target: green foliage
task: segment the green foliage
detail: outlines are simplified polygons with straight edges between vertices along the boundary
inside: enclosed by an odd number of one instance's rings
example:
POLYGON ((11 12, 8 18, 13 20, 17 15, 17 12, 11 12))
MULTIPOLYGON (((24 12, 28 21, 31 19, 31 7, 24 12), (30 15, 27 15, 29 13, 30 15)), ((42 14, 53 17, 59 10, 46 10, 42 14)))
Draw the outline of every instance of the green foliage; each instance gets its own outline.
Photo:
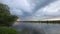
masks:
POLYGON ((9 7, 7 5, 3 4, 0 3, 0 16, 2 13, 2 16, 6 16, 5 15, 7 16, 10 15, 9 7))
POLYGON ((0 34, 19 34, 18 31, 13 28, 9 27, 0 27, 0 34))
POLYGON ((7 5, 3 4, 0 3, 0 26, 10 26, 16 21, 18 17, 14 15, 10 14, 9 7, 7 5))
POLYGON ((14 15, 10 14, 9 7, 6 5, 5 4, 2 4, 0 3, 0 34, 19 34, 14 28, 9 27, 9 26, 12 26, 13 23, 17 20, 18 17, 14 15), (4 26, 8 26, 8 27, 4 27, 4 26), (3 27, 2 27, 3 26, 3 27))

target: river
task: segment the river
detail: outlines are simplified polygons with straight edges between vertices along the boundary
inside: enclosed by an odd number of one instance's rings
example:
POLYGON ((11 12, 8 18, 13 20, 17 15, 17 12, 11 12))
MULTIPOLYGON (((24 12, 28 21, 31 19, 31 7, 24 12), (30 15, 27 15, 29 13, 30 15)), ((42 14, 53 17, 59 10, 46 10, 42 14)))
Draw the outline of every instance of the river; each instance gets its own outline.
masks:
MULTIPOLYGON (((16 23, 12 26, 15 28, 19 31, 22 31, 24 29, 28 31, 26 32, 30 31, 28 32, 32 31, 33 33, 35 31, 39 33, 37 34, 60 34, 60 24, 54 24, 50 23, 52 24, 48 23, 49 24, 43 23, 16 23)), ((31 32, 31 34, 32 34, 32 33, 31 32)))

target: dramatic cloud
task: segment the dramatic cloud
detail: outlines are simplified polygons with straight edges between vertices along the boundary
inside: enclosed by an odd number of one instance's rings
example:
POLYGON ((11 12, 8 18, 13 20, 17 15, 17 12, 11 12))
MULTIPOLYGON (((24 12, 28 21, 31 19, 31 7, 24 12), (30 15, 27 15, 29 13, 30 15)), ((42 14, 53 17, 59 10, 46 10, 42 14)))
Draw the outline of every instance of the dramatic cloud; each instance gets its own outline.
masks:
POLYGON ((60 17, 60 0, 57 0, 57 1, 50 4, 40 9, 34 14, 29 18, 32 20, 39 20, 47 18, 56 18, 60 17))
POLYGON ((59 3, 60 5, 60 0, 0 0, 0 4, 1 3, 7 4, 10 8, 11 13, 16 15, 20 17, 20 19, 25 20, 38 20, 47 18, 60 17, 60 7, 59 3))
POLYGON ((57 0, 30 0, 30 4, 33 6, 34 6, 33 12, 34 11, 36 11, 40 9, 53 2, 57 0))
MULTIPOLYGON (((20 10, 20 11, 23 10, 26 11, 26 12, 31 13, 32 10, 32 6, 31 7, 27 0, 0 0, 2 3, 9 5, 9 6, 11 10, 14 10, 15 12, 18 12, 18 11, 15 11, 15 8, 16 10, 20 10)), ((23 11, 22 12, 23 12, 23 11)), ((21 12, 20 13, 21 13, 21 12)))
POLYGON ((0 0, 0 4, 1 3, 7 4, 10 8, 11 13, 19 16, 19 17, 25 19, 23 18, 27 17, 27 13, 29 15, 33 12, 32 9, 33 8, 27 0, 0 0))

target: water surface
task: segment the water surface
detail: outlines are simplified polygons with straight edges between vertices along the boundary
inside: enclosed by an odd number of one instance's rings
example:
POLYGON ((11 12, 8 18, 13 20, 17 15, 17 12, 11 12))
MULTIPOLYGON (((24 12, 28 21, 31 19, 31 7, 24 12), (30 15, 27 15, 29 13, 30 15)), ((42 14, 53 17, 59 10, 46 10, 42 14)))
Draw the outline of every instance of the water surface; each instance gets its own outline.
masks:
POLYGON ((16 23, 13 25, 17 30, 22 31, 24 29, 28 29, 29 31, 32 30, 32 31, 35 30, 40 33, 43 34, 60 34, 60 24, 53 24, 47 23, 49 24, 43 23, 16 23))

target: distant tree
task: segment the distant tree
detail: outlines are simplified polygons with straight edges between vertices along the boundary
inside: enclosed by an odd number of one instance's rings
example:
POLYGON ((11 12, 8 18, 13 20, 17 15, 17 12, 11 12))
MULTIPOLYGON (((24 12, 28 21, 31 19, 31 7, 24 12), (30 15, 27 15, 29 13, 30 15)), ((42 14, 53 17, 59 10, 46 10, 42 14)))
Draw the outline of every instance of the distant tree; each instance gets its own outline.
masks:
POLYGON ((16 21, 18 17, 14 15, 11 14, 8 6, 4 4, 1 4, 0 2, 0 26, 10 26, 16 21))

